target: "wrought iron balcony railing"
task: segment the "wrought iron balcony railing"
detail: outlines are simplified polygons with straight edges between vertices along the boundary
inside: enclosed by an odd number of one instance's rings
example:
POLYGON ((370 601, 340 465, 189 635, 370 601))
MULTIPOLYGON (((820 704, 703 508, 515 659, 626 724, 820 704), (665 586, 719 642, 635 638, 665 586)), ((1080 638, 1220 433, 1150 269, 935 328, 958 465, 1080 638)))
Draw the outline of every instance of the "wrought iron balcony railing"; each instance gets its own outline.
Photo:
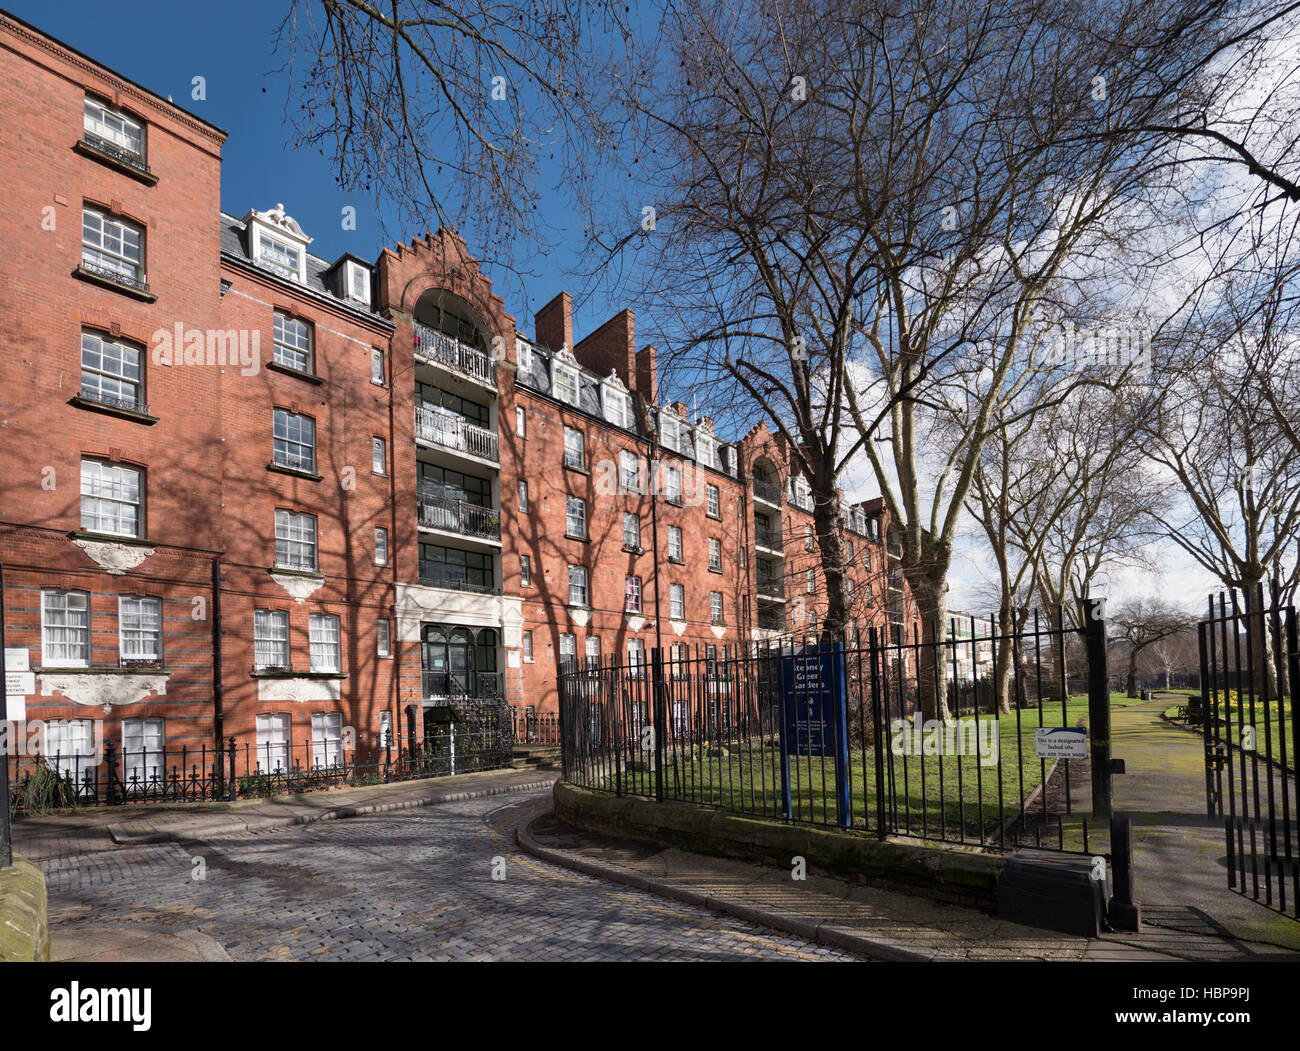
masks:
POLYGON ((496 540, 501 538, 500 512, 493 508, 476 505, 464 500, 452 498, 422 490, 418 494, 419 526, 453 532, 467 536, 496 540))
POLYGON ((759 576, 757 580, 757 592, 761 597, 768 596, 785 598, 785 585, 784 578, 759 576))
POLYGON ((80 392, 81 399, 109 407, 149 415, 149 406, 140 401, 138 397, 122 397, 109 394, 101 390, 83 385, 80 392))
POLYGON ((472 593, 495 595, 501 594, 501 589, 491 584, 476 582, 468 579, 468 572, 464 567, 450 566, 443 562, 421 559, 419 563, 419 571, 420 583, 425 585, 472 593))
POLYGON ((775 506, 781 506, 781 488, 779 484, 760 480, 756 478, 751 481, 755 498, 775 506))
POLYGON ((755 524, 754 529, 755 544, 760 547, 779 552, 784 550, 784 544, 781 529, 765 527, 755 524))
POLYGON ((84 135, 84 140, 88 146, 121 162, 145 174, 151 174, 150 168, 141 155, 110 140, 86 131, 84 135))
POLYGON ((499 438, 492 431, 479 427, 456 415, 437 411, 425 406, 417 406, 415 412, 415 430, 417 438, 448 448, 499 463, 499 438))
POLYGON ((496 373, 496 363, 487 355, 463 343, 457 339, 421 323, 414 322, 415 355, 419 358, 439 364, 488 386, 495 390, 497 386, 496 373))
POLYGON ((456 698, 477 699, 502 697, 502 677, 500 672, 467 671, 463 673, 433 672, 425 671, 422 676, 423 696, 427 698, 456 698))
POLYGON ((144 293, 149 293, 149 285, 142 275, 138 276, 119 269, 103 265, 93 261, 83 254, 81 269, 118 284, 136 289, 144 293))

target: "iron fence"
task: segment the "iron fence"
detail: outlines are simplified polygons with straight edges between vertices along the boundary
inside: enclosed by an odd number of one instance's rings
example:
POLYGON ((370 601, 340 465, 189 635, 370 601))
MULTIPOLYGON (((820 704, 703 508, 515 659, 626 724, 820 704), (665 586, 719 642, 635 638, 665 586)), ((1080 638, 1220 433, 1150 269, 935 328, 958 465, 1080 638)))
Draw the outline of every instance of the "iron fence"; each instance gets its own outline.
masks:
POLYGON ((561 742, 558 712, 538 712, 533 705, 520 706, 511 704, 512 737, 515 743, 559 746, 561 742))
POLYGON ((511 717, 502 703, 474 702, 455 706, 448 721, 426 724, 424 736, 407 738, 401 745, 364 749, 348 746, 343 739, 281 744, 238 742, 233 736, 220 751, 209 745, 123 751, 113 742, 105 742, 98 753, 71 755, 57 752, 28 758, 10 757, 10 806, 15 812, 95 805, 233 800, 412 780, 509 767, 513 757, 511 717))
POLYGON ((1252 592, 1223 594, 1209 600, 1208 616, 1198 625, 1202 688, 1200 696, 1189 699, 1187 719, 1204 730, 1207 815, 1223 819, 1228 887, 1300 920, 1300 784, 1296 775, 1296 756, 1300 754, 1300 732, 1295 721, 1295 688, 1300 679, 1300 648, 1295 607, 1266 601, 1262 582, 1252 592))
POLYGON ((1065 626, 1058 615, 1054 624, 1035 618, 1014 634, 978 634, 973 623, 968 637, 926 642, 917 624, 895 641, 873 628, 858 645, 794 639, 752 647, 652 653, 648 677, 618 662, 574 662, 560 669, 560 734, 564 779, 582 787, 622 795, 688 802, 742 814, 1003 849, 1031 846, 1086 853, 1090 850, 1088 818, 1076 810, 1068 759, 1050 761, 1037 756, 1036 730, 1076 726, 1088 711, 1087 697, 1068 697, 1064 687, 1073 643, 1083 630, 1065 626), (847 707, 843 755, 826 754, 828 725, 815 708, 802 669, 811 661, 830 660, 843 678, 847 707), (989 647, 995 669, 1000 650, 1006 654, 1007 681, 1005 698, 974 659, 976 647, 989 647))

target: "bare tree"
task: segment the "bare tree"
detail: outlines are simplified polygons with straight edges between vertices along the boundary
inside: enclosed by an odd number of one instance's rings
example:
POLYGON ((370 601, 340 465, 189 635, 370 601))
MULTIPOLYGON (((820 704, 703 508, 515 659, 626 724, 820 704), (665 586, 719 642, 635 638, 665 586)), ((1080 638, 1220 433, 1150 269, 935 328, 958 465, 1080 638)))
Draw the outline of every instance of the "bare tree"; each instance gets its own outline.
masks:
POLYGON ((1113 627, 1113 639, 1125 646, 1128 657, 1126 687, 1128 697, 1137 697, 1137 665, 1139 656, 1151 645, 1191 629, 1195 623, 1195 618, 1157 598, 1145 598, 1132 601, 1119 608, 1109 619, 1113 627))

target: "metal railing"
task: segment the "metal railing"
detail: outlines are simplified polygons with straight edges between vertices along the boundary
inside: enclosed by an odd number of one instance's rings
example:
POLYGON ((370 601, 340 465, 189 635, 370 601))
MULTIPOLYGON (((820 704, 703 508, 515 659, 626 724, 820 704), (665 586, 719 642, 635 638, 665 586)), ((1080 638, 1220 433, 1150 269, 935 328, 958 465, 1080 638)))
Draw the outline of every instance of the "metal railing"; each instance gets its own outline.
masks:
POLYGON ((499 463, 499 440, 497 435, 489 430, 470 423, 462 417, 438 411, 425 406, 417 406, 415 410, 415 432, 417 438, 451 449, 499 463))
POLYGON ((784 578, 771 576, 757 576, 756 589, 760 596, 772 596, 785 598, 785 583, 784 578))
POLYGON ((780 528, 773 528, 765 527, 755 524, 754 529, 754 541, 756 545, 774 551, 783 552, 784 548, 783 536, 780 528))
POLYGON ((80 397, 85 400, 109 407, 145 414, 149 414, 149 406, 141 402, 138 396, 134 398, 125 398, 108 394, 100 390, 83 385, 80 392, 80 397))
POLYGON ((781 486, 777 483, 760 480, 756 478, 751 481, 755 498, 780 507, 782 500, 782 493, 781 486))
POLYGON ((511 705, 512 735, 515 743, 560 746, 560 729, 558 712, 537 712, 534 705, 511 705))
POLYGON ((486 354, 461 342, 457 339, 421 323, 413 322, 416 357, 445 366, 456 372, 475 380, 495 390, 497 386, 496 363, 486 354))
POLYGON ((138 153, 125 148, 107 139, 87 131, 83 133, 84 142, 93 149, 108 155, 121 162, 145 174, 150 174, 151 170, 149 166, 138 153))
POLYGON ((422 674, 423 698, 436 698, 489 699, 502 697, 502 677, 500 672, 468 672, 461 674, 425 671, 422 674))
POLYGON ((149 292, 149 286, 142 276, 138 277, 124 273, 120 270, 93 262, 83 255, 80 266, 81 269, 118 284, 136 289, 143 292, 149 292))
POLYGON ((418 495, 419 526, 457 533, 461 535, 497 540, 501 538, 500 512, 493 508, 480 506, 461 499, 451 498, 422 490, 418 495))
POLYGON ((748 815, 1005 850, 1028 846, 1089 854, 1089 826, 1071 798, 1069 760, 1050 762, 1036 756, 1038 729, 1074 726, 1089 709, 1087 699, 1066 694, 1066 653, 1077 655, 1085 633, 1064 626, 1059 614, 1052 625, 1035 618, 1022 631, 980 638, 1008 660, 1012 670, 999 703, 997 686, 982 674, 975 682, 959 680, 956 665, 971 640, 924 642, 919 623, 893 642, 874 628, 852 646, 791 637, 777 646, 701 648, 685 659, 654 650, 648 678, 638 678, 620 664, 581 663, 558 669, 564 779, 583 788, 626 796, 688 802, 748 815))
POLYGON ((443 562, 421 559, 419 563, 420 584, 473 593, 499 595, 502 589, 493 585, 476 583, 466 579, 467 570, 463 567, 450 566, 443 562))

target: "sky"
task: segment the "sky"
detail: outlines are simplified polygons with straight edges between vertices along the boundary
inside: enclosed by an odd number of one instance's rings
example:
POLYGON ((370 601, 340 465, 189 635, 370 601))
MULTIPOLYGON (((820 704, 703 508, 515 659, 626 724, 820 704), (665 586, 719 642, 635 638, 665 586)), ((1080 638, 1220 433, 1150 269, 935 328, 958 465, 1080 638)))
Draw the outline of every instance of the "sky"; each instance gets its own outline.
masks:
MULTIPOLYGON (((224 211, 241 216, 254 207, 262 211, 280 202, 314 240, 310 251, 330 261, 346 251, 373 261, 384 243, 371 199, 338 190, 325 157, 291 147, 292 130, 286 126, 287 76, 279 71, 287 56, 275 52, 273 36, 289 6, 277 0, 228 0, 221 4, 180 4, 158 0, 132 0, 126 7, 85 0, 0 0, 7 10, 125 76, 225 130, 229 135, 223 150, 221 204, 224 211), (356 209, 356 230, 345 230, 340 218, 348 205, 356 209), (192 98, 194 77, 204 77, 205 99, 192 98)), ((549 277, 524 288, 523 301, 508 297, 507 306, 525 332, 532 332, 531 315, 562 290, 578 290, 581 236, 564 236, 570 218, 563 201, 551 194, 543 197, 543 224, 557 232, 542 271, 549 277)), ((1172 545, 1161 545, 1157 572, 1121 568, 1106 585, 1112 601, 1158 593, 1190 609, 1200 609, 1215 582, 1172 545)), ((975 610, 997 575, 970 522, 959 541, 950 578, 951 608, 975 610)), ((574 323, 578 337, 595 329, 624 304, 574 298, 574 323)), ((877 496, 879 490, 864 463, 845 478, 846 496, 855 501, 877 496)))

